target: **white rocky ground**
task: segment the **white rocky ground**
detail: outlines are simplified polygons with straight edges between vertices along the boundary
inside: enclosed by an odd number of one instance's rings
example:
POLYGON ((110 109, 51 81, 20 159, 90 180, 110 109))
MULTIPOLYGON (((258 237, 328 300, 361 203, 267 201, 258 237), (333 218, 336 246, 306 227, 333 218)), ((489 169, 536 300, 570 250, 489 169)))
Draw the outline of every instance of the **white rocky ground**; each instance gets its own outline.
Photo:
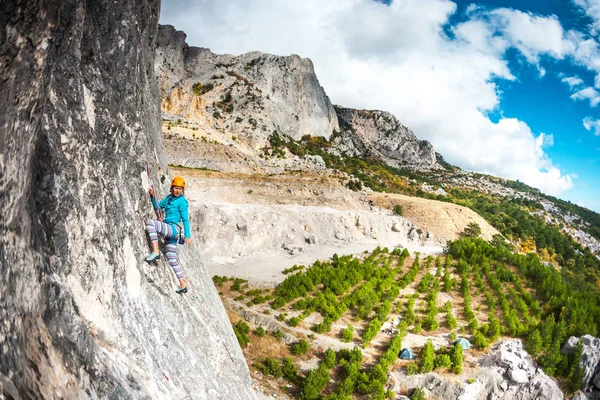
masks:
POLYGON ((317 177, 268 177, 264 179, 242 180, 230 176, 231 179, 214 179, 203 173, 188 172, 186 196, 190 202, 193 235, 211 274, 241 277, 252 281, 279 282, 284 278, 280 271, 296 264, 309 264, 319 259, 328 259, 335 254, 354 254, 372 250, 378 246, 391 248, 399 247, 427 254, 441 254, 443 243, 422 229, 417 233, 417 228, 411 221, 396 215, 389 210, 370 206, 365 196, 348 190, 334 180, 317 177), (317 185, 310 183, 317 178, 317 185))

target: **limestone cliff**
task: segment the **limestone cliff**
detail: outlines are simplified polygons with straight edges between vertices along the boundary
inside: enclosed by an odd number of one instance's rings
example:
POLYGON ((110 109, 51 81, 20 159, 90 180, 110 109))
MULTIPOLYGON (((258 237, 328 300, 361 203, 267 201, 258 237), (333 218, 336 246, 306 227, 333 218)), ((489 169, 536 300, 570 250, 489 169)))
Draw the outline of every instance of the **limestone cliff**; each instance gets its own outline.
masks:
POLYGON ((45 2, 7 0, 0 5, 0 195, 0 398, 16 399, 61 398, 149 398, 254 399, 247 368, 222 305, 194 247, 183 250, 181 256, 193 294, 181 297, 174 293, 174 275, 164 261, 149 267, 142 261, 148 248, 143 221, 153 214, 146 191, 148 182, 144 162, 149 162, 159 193, 166 194, 169 181, 160 136, 159 93, 153 68, 159 1, 140 2, 129 0, 82 2, 72 0, 45 2))
POLYGON ((338 127, 336 114, 332 105, 318 81, 311 61, 295 55, 285 57, 257 52, 251 52, 237 56, 213 54, 209 49, 188 46, 185 42, 185 34, 168 25, 159 27, 156 66, 157 74, 160 82, 163 114, 165 118, 181 118, 202 123, 204 129, 231 132, 258 146, 264 144, 267 137, 275 130, 296 139, 308 134, 327 137, 338 127))
MULTIPOLYGON (((185 34, 171 26, 160 26, 157 38, 157 52, 155 67, 161 89, 161 103, 163 119, 174 121, 182 120, 199 130, 198 135, 211 135, 208 146, 213 140, 234 137, 257 151, 268 144, 266 139, 274 130, 296 140, 305 135, 320 136, 330 139, 335 132, 333 152, 358 157, 375 157, 391 166, 418 169, 440 168, 433 147, 428 141, 418 140, 412 132, 388 112, 357 110, 333 106, 318 81, 311 61, 294 55, 287 57, 251 52, 237 56, 213 54, 209 49, 187 46, 185 34)), ((257 158, 259 153, 245 150, 239 143, 229 143, 242 154, 247 164, 258 163, 262 169, 271 169, 257 158)), ((188 157, 184 165, 215 168, 216 162, 207 161, 198 163, 188 157)))
POLYGON ((340 107, 335 108, 340 121, 341 133, 333 141, 340 152, 349 156, 360 157, 374 157, 380 159, 388 165, 398 168, 407 167, 421 169, 439 168, 435 151, 432 145, 427 141, 418 139, 411 130, 401 124, 392 114, 382 111, 358 110, 340 107))

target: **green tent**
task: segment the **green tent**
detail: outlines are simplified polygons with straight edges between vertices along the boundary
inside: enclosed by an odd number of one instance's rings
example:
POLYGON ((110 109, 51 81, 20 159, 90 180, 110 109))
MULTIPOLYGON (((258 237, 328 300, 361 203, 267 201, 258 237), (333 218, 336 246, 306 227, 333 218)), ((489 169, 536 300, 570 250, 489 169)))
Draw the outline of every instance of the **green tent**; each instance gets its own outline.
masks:
POLYGON ((416 358, 416 357, 412 351, 408 348, 405 348, 400 352, 399 357, 402 359, 408 360, 412 360, 416 358))
POLYGON ((459 338, 455 340, 453 344, 457 344, 456 343, 460 344, 463 349, 470 349, 471 345, 471 344, 467 339, 463 338, 459 338))

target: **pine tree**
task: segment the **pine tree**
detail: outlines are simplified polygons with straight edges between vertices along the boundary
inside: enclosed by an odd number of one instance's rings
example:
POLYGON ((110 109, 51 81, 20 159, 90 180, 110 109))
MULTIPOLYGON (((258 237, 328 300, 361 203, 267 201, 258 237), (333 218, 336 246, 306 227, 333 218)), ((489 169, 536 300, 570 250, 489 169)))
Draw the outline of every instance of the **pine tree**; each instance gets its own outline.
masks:
POLYGON ((420 366, 420 373, 424 373, 432 371, 434 367, 435 353, 433 345, 431 340, 428 340, 426 344, 424 345, 422 355, 420 366))
POLYGON ((462 346, 458 343, 455 343, 452 348, 451 360, 452 362, 452 371, 457 374, 463 373, 462 372, 463 354, 463 350, 462 346))
POLYGON ((526 343, 526 348, 529 353, 534 357, 535 357, 539 354, 542 349, 542 338, 538 329, 534 329, 530 334, 526 343))

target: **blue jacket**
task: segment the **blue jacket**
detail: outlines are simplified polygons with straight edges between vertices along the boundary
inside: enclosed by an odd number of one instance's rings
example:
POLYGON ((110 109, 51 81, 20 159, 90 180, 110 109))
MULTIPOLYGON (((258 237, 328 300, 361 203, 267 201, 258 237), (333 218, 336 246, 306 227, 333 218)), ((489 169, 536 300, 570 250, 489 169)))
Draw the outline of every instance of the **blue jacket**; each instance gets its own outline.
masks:
MULTIPOLYGON (((183 222, 185 237, 190 238, 191 237, 188 211, 188 203, 183 194, 177 197, 170 194, 157 204, 155 198, 152 198, 153 207, 165 210, 165 217, 163 222, 173 225, 178 225, 182 220, 183 222)), ((176 233, 175 227, 173 227, 173 228, 176 233)))

